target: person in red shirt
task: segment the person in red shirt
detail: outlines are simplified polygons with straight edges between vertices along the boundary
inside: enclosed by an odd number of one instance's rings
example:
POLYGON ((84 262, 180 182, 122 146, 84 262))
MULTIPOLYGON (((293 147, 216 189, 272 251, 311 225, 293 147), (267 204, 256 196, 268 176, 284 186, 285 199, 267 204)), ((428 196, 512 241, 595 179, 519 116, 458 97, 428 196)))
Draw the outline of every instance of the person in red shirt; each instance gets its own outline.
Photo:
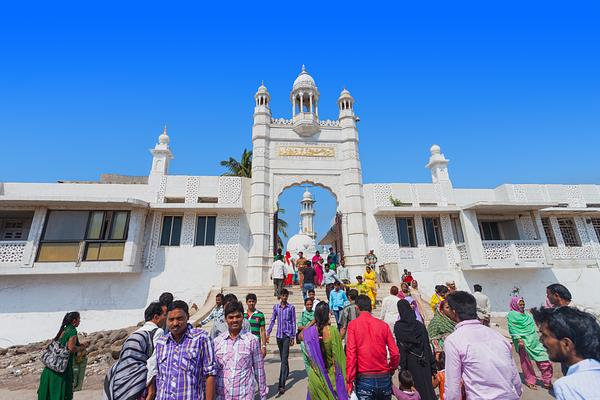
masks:
POLYGON ((390 400, 392 393, 392 377, 399 364, 399 350, 389 327, 385 322, 371 315, 371 302, 368 296, 362 294, 355 300, 360 312, 359 316, 348 324, 346 350, 346 369, 348 394, 354 389, 359 399, 372 400, 390 400))
POLYGON ((409 284, 414 280, 410 271, 407 271, 407 273, 405 277, 403 278, 403 282, 409 284))

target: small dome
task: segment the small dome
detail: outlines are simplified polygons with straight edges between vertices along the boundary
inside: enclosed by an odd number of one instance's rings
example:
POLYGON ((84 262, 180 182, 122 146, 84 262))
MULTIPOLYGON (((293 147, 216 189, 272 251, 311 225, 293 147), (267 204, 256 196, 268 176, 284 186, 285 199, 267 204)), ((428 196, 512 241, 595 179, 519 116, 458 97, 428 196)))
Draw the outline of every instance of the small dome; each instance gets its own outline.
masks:
POLYGON ((262 93, 268 93, 268 91, 265 85, 264 86, 264 81, 262 81, 260 86, 257 91, 257 94, 262 93))
POLYGON ((289 239, 287 243, 286 250, 290 252, 293 257, 296 257, 298 252, 302 251, 305 258, 310 259, 316 251, 316 244, 314 239, 309 236, 305 234, 300 233, 293 236, 289 239))
POLYGON ((298 88, 316 88, 316 85, 314 79, 307 73, 304 65, 302 65, 302 70, 301 72, 296 79, 293 84, 293 90, 297 89, 298 88))
POLYGON ((435 144, 431 146, 430 151, 431 155, 434 155, 441 154, 441 149, 439 145, 435 144))
POLYGON ((341 91, 341 92, 339 96, 340 100, 342 98, 352 98, 352 97, 349 91, 345 88, 341 91))
POLYGON ((313 200, 313 198, 312 193, 311 193, 307 190, 306 190, 303 195, 303 200, 313 200))
POLYGON ((162 134, 159 137, 159 144, 169 144, 170 139, 167 133, 167 128, 165 124, 162 134))

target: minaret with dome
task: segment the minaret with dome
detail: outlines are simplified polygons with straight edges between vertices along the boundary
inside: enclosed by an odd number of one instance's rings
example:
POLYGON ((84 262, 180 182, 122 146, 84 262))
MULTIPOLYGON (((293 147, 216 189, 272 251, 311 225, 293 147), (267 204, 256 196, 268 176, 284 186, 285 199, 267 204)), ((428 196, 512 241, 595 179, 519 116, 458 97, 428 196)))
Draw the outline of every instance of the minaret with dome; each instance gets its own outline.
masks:
POLYGON ((315 214, 314 205, 315 201, 312 194, 306 188, 301 201, 299 232, 288 240, 286 250, 288 251, 294 256, 301 250, 306 258, 311 257, 317 251, 316 242, 316 233, 314 230, 314 218, 315 214))

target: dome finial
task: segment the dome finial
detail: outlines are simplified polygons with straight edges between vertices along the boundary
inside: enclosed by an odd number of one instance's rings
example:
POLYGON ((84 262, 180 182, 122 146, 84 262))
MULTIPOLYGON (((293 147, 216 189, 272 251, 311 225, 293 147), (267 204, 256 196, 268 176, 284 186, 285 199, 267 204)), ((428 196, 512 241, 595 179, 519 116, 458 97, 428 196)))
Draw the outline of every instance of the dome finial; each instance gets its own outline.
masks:
POLYGON ((302 64, 301 73, 306 73, 306 69, 304 64, 302 64))
POLYGON ((169 137, 167 131, 167 126, 165 123, 163 126, 163 131, 161 135, 159 137, 159 144, 169 144, 169 137))

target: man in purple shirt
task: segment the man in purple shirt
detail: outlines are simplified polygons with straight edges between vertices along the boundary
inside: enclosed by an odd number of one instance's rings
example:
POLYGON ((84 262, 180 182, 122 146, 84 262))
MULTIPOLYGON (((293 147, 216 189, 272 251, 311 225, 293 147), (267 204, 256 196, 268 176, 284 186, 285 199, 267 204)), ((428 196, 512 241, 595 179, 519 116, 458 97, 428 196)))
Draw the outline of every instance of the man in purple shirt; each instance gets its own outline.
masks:
POLYGON ((193 328, 188 322, 189 312, 187 303, 177 300, 168 305, 167 324, 170 332, 159 338, 156 345, 157 373, 157 400, 215 400, 215 377, 217 373, 217 367, 212 340, 205 331, 193 328))
POLYGON ((512 344, 500 334, 492 329, 481 324, 477 317, 477 306, 475 296, 463 291, 456 291, 445 297, 451 313, 451 318, 458 323, 454 332, 446 338, 444 342, 445 358, 445 400, 461 400, 461 379, 464 383, 464 387, 468 399, 506 400, 518 400, 522 393, 522 386, 517 369, 512 357, 512 344))
POLYGON ((269 338, 274 326, 276 319, 277 323, 276 337, 280 355, 281 363, 278 387, 280 396, 285 393, 285 385, 289 372, 289 367, 288 358, 290 345, 294 346, 294 340, 296 332, 296 314, 294 306, 287 303, 289 292, 285 287, 280 291, 280 303, 274 305, 271 320, 267 332, 267 343, 269 343, 269 338))

